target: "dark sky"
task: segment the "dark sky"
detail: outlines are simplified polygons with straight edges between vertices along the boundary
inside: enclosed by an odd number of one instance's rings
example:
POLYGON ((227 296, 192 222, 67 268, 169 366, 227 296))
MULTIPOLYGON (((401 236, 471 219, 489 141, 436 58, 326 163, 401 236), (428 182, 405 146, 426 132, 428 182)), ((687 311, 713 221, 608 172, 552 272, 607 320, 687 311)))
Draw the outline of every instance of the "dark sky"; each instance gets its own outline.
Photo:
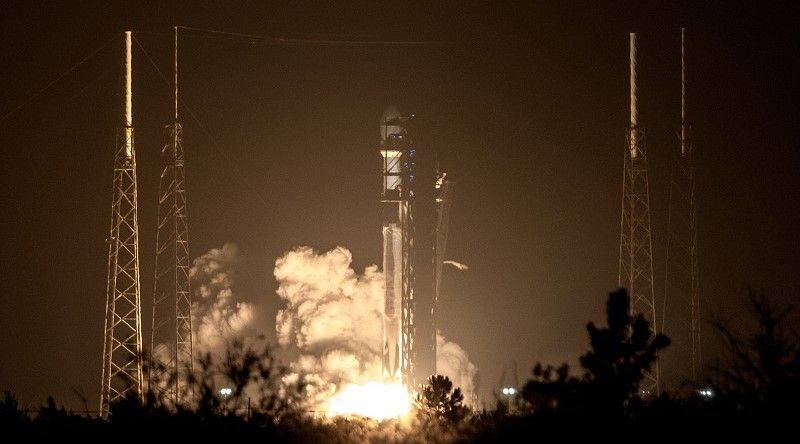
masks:
MULTIPOLYGON (((342 244, 353 251, 356 269, 380 261, 377 172, 378 120, 390 103, 421 117, 434 129, 425 144, 435 146, 456 184, 448 257, 469 264, 470 271, 445 275, 441 327, 445 335, 464 347, 481 371, 483 389, 497 385, 503 368, 518 362, 520 380, 527 377, 532 361, 572 361, 587 348, 586 321, 602 319, 606 294, 616 286, 623 145, 628 113, 628 31, 640 32, 641 121, 648 135, 657 291, 661 293, 669 169, 679 123, 679 27, 689 28, 689 114, 696 131, 700 271, 704 314, 739 312, 748 285, 765 289, 784 301, 796 300, 800 290, 800 188, 799 105, 800 14, 797 5, 718 2, 592 2, 507 5, 460 2, 432 7, 399 1, 312 5, 301 2, 128 3, 0 2, 0 234, 3 295, 0 304, 0 389, 13 389, 24 404, 40 404, 49 393, 68 406, 81 407, 73 388, 85 393, 94 409, 99 395, 112 161, 115 129, 121 118, 122 31, 129 29, 169 77, 172 25, 294 38, 345 40, 420 40, 440 43, 409 47, 290 47, 258 45, 189 32, 181 36, 182 96, 198 119, 184 118, 192 257, 230 241, 238 244, 244 257, 238 289, 272 315, 278 307, 272 268, 279 254, 300 244, 325 250, 342 244), (3 117, 98 47, 96 55, 9 116, 3 117)), ((134 115, 139 172, 143 313, 148 313, 152 286, 158 155, 171 110, 170 90, 136 47, 134 54, 134 115)), ((710 328, 706 328, 707 349, 714 349, 710 328)))

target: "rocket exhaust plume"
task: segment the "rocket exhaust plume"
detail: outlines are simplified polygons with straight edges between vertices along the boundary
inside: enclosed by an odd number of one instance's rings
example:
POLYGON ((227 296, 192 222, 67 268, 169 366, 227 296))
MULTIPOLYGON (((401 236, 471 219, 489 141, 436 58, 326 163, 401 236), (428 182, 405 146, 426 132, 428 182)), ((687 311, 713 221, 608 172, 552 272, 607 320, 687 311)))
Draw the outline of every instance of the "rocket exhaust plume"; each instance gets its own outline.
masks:
POLYGON ((381 380, 381 349, 383 306, 383 276, 374 265, 366 268, 360 276, 351 268, 352 254, 341 246, 326 253, 318 254, 308 247, 299 247, 283 255, 275 263, 274 275, 279 285, 276 294, 286 302, 286 307, 278 312, 276 319, 277 336, 280 345, 297 353, 298 357, 289 368, 306 381, 312 406, 325 409, 328 399, 345 386, 381 380))

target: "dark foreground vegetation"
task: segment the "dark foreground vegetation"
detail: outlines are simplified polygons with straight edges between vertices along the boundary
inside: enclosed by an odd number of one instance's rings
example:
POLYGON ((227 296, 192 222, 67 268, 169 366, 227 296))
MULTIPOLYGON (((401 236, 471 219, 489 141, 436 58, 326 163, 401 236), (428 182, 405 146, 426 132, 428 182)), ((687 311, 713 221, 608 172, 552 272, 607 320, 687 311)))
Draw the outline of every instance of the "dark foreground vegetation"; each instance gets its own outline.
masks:
POLYGON ((727 362, 721 362, 711 379, 682 395, 664 394, 656 398, 639 390, 659 351, 670 345, 667 337, 653 334, 644 318, 629 316, 629 299, 624 289, 610 294, 607 306, 607 326, 588 325, 591 349, 580 358, 581 372, 572 372, 568 367, 537 364, 518 395, 499 401, 492 410, 473 411, 463 406, 463 395, 445 376, 432 376, 418 392, 414 412, 409 419, 378 422, 362 418, 327 418, 304 409, 302 383, 286 384, 285 371, 272 357, 269 349, 233 344, 225 356, 215 361, 209 356, 201 360, 201 369, 191 386, 197 403, 190 408, 172 408, 150 392, 143 404, 135 398, 114 404, 107 420, 72 413, 58 407, 52 398, 35 413, 21 409, 13 395, 7 392, 0 402, 0 429, 5 437, 72 439, 119 438, 126 440, 175 437, 205 441, 253 438, 271 442, 345 443, 350 442, 530 442, 556 437, 565 441, 576 437, 615 442, 678 439, 691 442, 700 438, 741 440, 751 436, 766 439, 783 435, 790 441, 795 440, 796 423, 800 418, 800 344, 790 308, 775 306, 761 294, 752 291, 749 300, 756 329, 734 328, 720 321, 714 324, 727 344, 727 362), (232 392, 223 398, 217 390, 221 377, 232 392))

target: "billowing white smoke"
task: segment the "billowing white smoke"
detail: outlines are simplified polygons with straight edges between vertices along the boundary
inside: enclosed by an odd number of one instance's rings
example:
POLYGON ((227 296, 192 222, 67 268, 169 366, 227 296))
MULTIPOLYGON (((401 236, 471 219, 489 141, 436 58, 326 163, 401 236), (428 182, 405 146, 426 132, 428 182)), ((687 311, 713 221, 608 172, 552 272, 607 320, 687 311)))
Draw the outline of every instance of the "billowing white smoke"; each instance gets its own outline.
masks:
POLYGON ((464 396, 464 400, 465 404, 471 407, 477 407, 477 401, 475 387, 475 378, 477 371, 477 367, 471 363, 465 351, 457 344, 452 342, 448 342, 438 331, 436 336, 437 344, 437 373, 448 377, 453 383, 453 387, 460 387, 464 396))
MULTIPOLYGON (((244 340, 257 335, 252 326, 253 310, 250 304, 239 300, 233 292, 234 280, 234 269, 237 262, 238 250, 235 244, 225 244, 222 248, 211 250, 195 259, 189 272, 192 290, 192 324, 194 369, 198 369, 199 359, 210 353, 214 361, 220 361, 233 340, 244 340)), ((172 363, 175 355, 175 344, 157 343, 152 352, 153 361, 168 368, 151 375, 150 383, 166 389, 169 367, 172 363)))
POLYGON ((291 370, 305 378, 312 404, 320 406, 341 387, 350 383, 358 384, 380 380, 382 369, 381 364, 383 275, 373 266, 367 267, 362 275, 357 275, 351 267, 352 253, 341 246, 323 254, 316 254, 310 247, 299 247, 276 260, 274 273, 279 285, 277 293, 286 303, 286 307, 277 313, 276 327, 279 344, 285 347, 295 347, 300 355, 291 365, 291 370))
MULTIPOLYGON (((382 377, 381 349, 384 284, 383 274, 373 265, 366 268, 363 274, 358 274, 351 268, 352 254, 347 248, 339 247, 325 253, 317 254, 309 247, 298 247, 277 259, 274 272, 278 285, 277 293, 287 306, 278 312, 276 319, 276 332, 281 346, 295 349, 300 356, 290 365, 296 377, 305 377, 313 405, 322 408, 329 397, 348 384, 363 384, 373 381, 380 381, 382 377)), ((475 367, 460 347, 439 337, 438 370, 461 388, 468 403, 473 402, 475 367)))
POLYGON ((193 288, 194 349, 196 357, 209 353, 219 356, 233 339, 246 337, 255 333, 250 331, 253 312, 251 305, 238 299, 233 291, 234 279, 234 271, 238 258, 238 248, 233 244, 225 244, 221 249, 214 249, 195 259, 190 272, 193 288))

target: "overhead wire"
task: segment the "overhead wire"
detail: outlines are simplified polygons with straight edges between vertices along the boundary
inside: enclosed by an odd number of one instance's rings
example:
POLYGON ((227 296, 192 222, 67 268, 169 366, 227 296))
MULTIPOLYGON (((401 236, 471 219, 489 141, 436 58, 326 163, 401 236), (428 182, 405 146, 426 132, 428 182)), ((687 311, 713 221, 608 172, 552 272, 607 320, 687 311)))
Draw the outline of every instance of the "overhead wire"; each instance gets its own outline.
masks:
POLYGON ((111 38, 93 51, 59 75, 53 80, 48 83, 43 87, 32 94, 24 101, 0 117, 0 124, 11 117, 42 94, 58 83, 60 81, 79 67, 90 60, 102 50, 109 45, 113 38, 111 38))
MULTIPOLYGON (((216 138, 211 132, 209 128, 205 125, 191 107, 180 96, 178 100, 182 107, 188 112, 190 116, 206 135, 211 143, 212 147, 228 164, 232 168, 237 172, 236 176, 261 202, 267 209, 269 207, 267 200, 246 178, 246 177, 227 154, 221 147, 216 138)), ((135 43, 140 48, 147 59, 167 86, 171 88, 173 86, 158 66, 150 55, 141 44, 135 36, 132 36, 135 43)))
POLYGON ((304 39, 277 37, 262 35, 233 32, 207 29, 184 26, 177 27, 184 30, 223 36, 227 36, 233 39, 237 38, 251 41, 251 43, 261 43, 275 45, 316 46, 339 46, 360 47, 377 46, 375 47, 388 46, 411 46, 428 45, 442 42, 422 41, 378 41, 354 40, 304 39))

